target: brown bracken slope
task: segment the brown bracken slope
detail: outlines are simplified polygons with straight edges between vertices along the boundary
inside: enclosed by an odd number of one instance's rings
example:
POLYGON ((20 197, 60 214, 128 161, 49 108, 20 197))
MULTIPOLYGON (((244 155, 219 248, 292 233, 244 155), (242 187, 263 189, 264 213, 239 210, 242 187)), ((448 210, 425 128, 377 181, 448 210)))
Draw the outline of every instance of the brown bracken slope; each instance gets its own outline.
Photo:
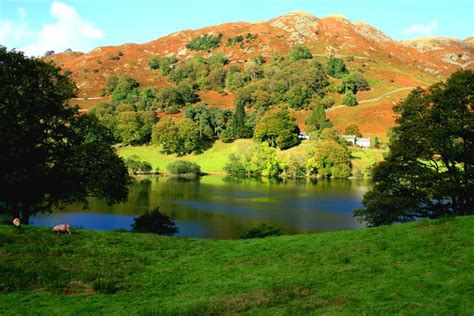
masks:
MULTIPOLYGON (((231 63, 242 63, 256 55, 268 57, 277 52, 284 55, 296 44, 308 46, 315 57, 323 63, 330 56, 344 57, 350 68, 363 72, 371 84, 372 90, 358 94, 358 100, 373 100, 362 104, 352 109, 343 108, 328 112, 330 117, 339 130, 352 123, 357 123, 363 132, 369 135, 378 135, 383 137, 388 127, 393 125, 394 120, 391 105, 409 92, 407 89, 377 100, 378 97, 394 90, 405 87, 427 86, 446 77, 457 69, 474 69, 474 37, 463 40, 444 38, 428 38, 409 41, 395 41, 373 27, 363 22, 353 23, 342 16, 336 15, 319 18, 304 12, 293 12, 265 22, 249 23, 244 22, 230 23, 193 30, 180 31, 144 44, 126 44, 118 46, 99 47, 87 53, 65 52, 43 58, 52 61, 63 68, 72 71, 72 77, 79 89, 79 97, 88 100, 75 100, 81 107, 89 108, 102 101, 98 98, 99 92, 111 75, 118 73, 130 75, 136 79, 144 86, 162 86, 169 85, 167 78, 162 76, 156 71, 151 71, 148 66, 149 59, 155 55, 162 56, 173 55, 182 60, 195 56, 208 56, 217 51, 224 51, 231 63), (192 51, 186 48, 186 44, 199 35, 223 33, 222 45, 208 53, 192 51), (225 46, 227 39, 249 33, 254 34, 258 37, 253 41, 244 45, 225 46)), ((211 105, 231 108, 233 97, 231 93, 223 95, 211 91, 201 95, 202 99, 211 105)), ((305 112, 296 114, 303 129, 305 112)))

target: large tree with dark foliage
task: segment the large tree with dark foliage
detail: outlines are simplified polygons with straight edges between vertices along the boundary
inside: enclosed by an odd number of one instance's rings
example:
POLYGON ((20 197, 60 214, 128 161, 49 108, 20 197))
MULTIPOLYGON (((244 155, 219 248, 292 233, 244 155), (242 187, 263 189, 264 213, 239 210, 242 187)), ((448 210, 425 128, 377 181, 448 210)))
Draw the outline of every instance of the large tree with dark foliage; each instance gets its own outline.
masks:
POLYGON ((403 222, 425 217, 430 218, 453 215, 465 215, 474 213, 474 171, 473 167, 474 153, 474 71, 457 71, 445 82, 432 85, 428 90, 416 89, 403 101, 393 108, 399 116, 391 138, 390 153, 387 158, 373 169, 372 178, 373 189, 365 195, 363 202, 365 207, 355 211, 355 215, 374 226, 399 222, 403 222))
POLYGON ((86 202, 89 195, 106 199, 109 203, 125 200, 127 196, 128 173, 125 165, 111 146, 112 134, 93 117, 79 115, 77 107, 71 107, 67 104, 77 91, 71 80, 61 74, 59 68, 35 58, 27 58, 20 52, 10 51, 0 46, 0 200, 2 205, 1 212, 13 216, 21 217, 23 223, 28 223, 30 215, 57 207, 75 201, 86 202))

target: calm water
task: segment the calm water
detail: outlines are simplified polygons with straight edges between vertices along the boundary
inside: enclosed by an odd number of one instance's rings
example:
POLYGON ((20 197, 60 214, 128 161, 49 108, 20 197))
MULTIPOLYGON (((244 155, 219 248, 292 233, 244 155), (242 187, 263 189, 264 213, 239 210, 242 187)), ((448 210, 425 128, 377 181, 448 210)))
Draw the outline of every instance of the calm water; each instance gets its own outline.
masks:
POLYGON ((181 236, 224 239, 238 238, 243 230, 261 223, 266 223, 279 228, 286 234, 292 234, 357 228, 361 226, 352 216, 352 211, 360 206, 363 195, 367 190, 367 184, 363 181, 340 180, 307 182, 283 182, 279 183, 253 180, 236 181, 228 182, 224 177, 207 176, 195 181, 181 181, 169 178, 149 177, 138 178, 136 183, 131 185, 128 202, 111 206, 99 200, 91 199, 88 210, 82 209, 82 205, 74 204, 48 215, 39 215, 32 218, 33 225, 52 226, 59 223, 67 223, 73 226, 81 226, 86 229, 110 230, 115 229, 130 229, 133 219, 158 205, 163 213, 174 216, 181 236))

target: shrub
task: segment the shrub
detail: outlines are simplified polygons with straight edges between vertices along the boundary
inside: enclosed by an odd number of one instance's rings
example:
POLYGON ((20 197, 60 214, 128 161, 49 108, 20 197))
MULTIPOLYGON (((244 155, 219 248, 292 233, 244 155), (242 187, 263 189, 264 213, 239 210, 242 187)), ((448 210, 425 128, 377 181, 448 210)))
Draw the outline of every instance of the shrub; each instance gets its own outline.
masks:
POLYGON ((215 48, 219 47, 221 43, 222 35, 220 32, 218 36, 216 36, 212 34, 208 34, 202 35, 194 39, 186 45, 187 48, 192 50, 199 51, 206 51, 208 52, 215 48))
POLYGON ((362 137, 362 135, 359 130, 358 126, 355 124, 350 124, 350 125, 346 127, 344 134, 349 135, 354 135, 358 137, 362 137))
POLYGON ((236 43, 240 43, 244 40, 242 35, 239 35, 228 39, 225 45, 225 46, 229 47, 227 46, 232 46, 236 44, 236 43))
POLYGON ((199 176, 202 174, 200 166, 196 163, 191 162, 182 160, 177 160, 168 164, 167 169, 171 174, 172 176, 183 177, 187 177, 194 178, 199 176))
POLYGON ((352 91, 348 90, 349 91, 346 91, 345 95, 342 101, 342 104, 349 106, 354 106, 358 104, 358 103, 357 99, 355 95, 352 91))
POLYGON ((281 234, 280 229, 272 227, 272 226, 265 224, 259 224, 261 225, 252 228, 248 230, 241 234, 240 238, 243 239, 259 238, 263 238, 273 236, 280 236, 281 234))
POLYGON ((335 78, 341 78, 345 75, 349 73, 349 71, 346 65, 342 59, 340 58, 335 57, 331 57, 328 62, 327 67, 327 71, 329 75, 335 78))
POLYGON ((291 50, 288 57, 289 61, 292 62, 302 59, 310 59, 313 57, 311 53, 309 48, 305 46, 297 45, 291 49, 291 50))
POLYGON ((125 160, 126 165, 129 171, 130 172, 134 174, 146 174, 151 173, 153 169, 150 163, 140 160, 138 156, 134 155, 125 160))
POLYGON ((162 214, 159 210, 159 207, 157 207, 150 212, 147 212, 139 217, 135 218, 134 221, 135 223, 131 225, 133 232, 144 233, 153 233, 168 236, 172 236, 178 232, 178 228, 171 217, 167 216, 166 214, 162 214))

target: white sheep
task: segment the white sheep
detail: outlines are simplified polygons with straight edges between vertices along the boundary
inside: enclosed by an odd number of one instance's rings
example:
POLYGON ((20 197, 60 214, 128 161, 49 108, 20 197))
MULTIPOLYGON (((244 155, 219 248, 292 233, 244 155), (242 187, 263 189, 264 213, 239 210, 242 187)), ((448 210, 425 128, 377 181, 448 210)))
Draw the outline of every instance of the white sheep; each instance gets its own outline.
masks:
POLYGON ((61 224, 54 226, 52 229, 53 231, 58 233, 59 234, 61 232, 66 232, 70 234, 71 234, 70 227, 70 225, 68 224, 61 224))

